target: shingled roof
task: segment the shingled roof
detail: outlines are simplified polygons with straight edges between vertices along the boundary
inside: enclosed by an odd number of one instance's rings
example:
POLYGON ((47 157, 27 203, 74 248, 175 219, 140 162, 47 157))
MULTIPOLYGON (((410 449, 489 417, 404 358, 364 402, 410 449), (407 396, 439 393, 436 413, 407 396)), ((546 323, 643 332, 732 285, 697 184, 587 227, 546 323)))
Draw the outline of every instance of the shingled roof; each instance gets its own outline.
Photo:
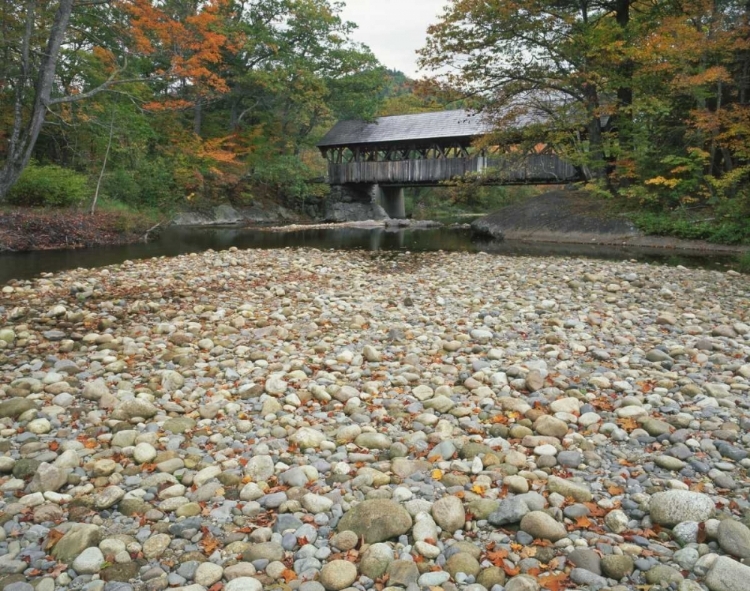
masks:
POLYGON ((408 141, 417 142, 442 138, 471 138, 489 133, 493 127, 479 114, 464 110, 454 110, 419 114, 382 117, 373 122, 367 122, 355 120, 339 121, 317 145, 321 148, 370 144, 379 144, 408 141))

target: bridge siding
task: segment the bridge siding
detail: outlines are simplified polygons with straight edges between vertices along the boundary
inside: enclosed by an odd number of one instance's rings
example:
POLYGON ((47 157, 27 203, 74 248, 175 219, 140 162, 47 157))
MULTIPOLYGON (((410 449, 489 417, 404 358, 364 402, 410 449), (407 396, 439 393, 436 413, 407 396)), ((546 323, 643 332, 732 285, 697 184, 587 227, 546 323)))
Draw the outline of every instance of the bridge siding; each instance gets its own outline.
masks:
POLYGON ((494 182, 515 183, 554 183, 579 180, 579 174, 575 167, 555 155, 547 154, 532 154, 517 158, 451 158, 372 162, 329 163, 329 183, 335 185, 354 183, 409 184, 429 184, 442 181, 446 181, 472 173, 482 172, 491 169, 491 177, 494 182))

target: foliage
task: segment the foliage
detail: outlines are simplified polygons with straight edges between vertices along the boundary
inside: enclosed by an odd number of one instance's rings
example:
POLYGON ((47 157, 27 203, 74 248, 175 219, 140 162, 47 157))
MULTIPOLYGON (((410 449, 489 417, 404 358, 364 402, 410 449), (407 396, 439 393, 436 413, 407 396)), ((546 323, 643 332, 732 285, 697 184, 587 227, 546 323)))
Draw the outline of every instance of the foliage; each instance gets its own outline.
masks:
POLYGON ((750 274, 750 251, 738 257, 738 267, 740 271, 746 273, 750 274))
POLYGON ((695 204, 719 205, 731 201, 746 209, 750 202, 750 69, 750 4, 736 0, 689 0, 677 3, 651 3, 638 0, 599 0, 561 3, 557 0, 451 0, 440 22, 430 28, 428 41, 421 53, 422 64, 435 72, 435 79, 446 91, 481 98, 487 113, 507 132, 499 140, 513 143, 528 137, 543 138, 561 155, 582 167, 596 187, 657 211, 695 204), (524 121, 526 128, 520 130, 516 123, 524 121))
POLYGON ((373 118, 385 97, 386 72, 368 48, 350 40, 355 25, 340 19, 341 5, 333 0, 206 0, 133 0, 111 3, 65 1, 67 20, 53 31, 56 3, 4 3, 0 9, 0 79, 9 83, 0 85, 0 146, 18 146, 12 155, 0 148, 0 166, 6 157, 9 175, 0 170, 0 202, 27 155, 85 172, 92 179, 100 175, 110 133, 112 137, 111 153, 102 177, 104 194, 134 206, 173 206, 178 203, 235 199, 257 182, 259 191, 279 190, 278 199, 303 200, 305 191, 318 191, 320 187, 307 181, 322 175, 323 159, 305 156, 337 118, 373 118), (14 129, 26 130, 26 121, 17 122, 13 112, 35 116, 39 129, 13 143, 14 129), (53 36, 61 43, 59 55, 45 71, 39 59, 53 36), (35 93, 34 77, 47 75, 49 99, 35 93), (308 158, 301 166, 294 158, 308 158))
POLYGON ((662 213, 650 212, 633 213, 630 217, 639 229, 647 234, 666 236, 689 240, 705 240, 711 242, 726 244, 750 244, 750 227, 744 218, 729 218, 725 216, 721 216, 717 219, 712 216, 710 212, 704 212, 704 216, 690 215, 686 210, 680 210, 673 212, 666 212, 662 213))
POLYGON ((539 188, 528 186, 507 187, 479 185, 472 183, 460 183, 456 185, 431 188, 420 188, 407 190, 406 197, 407 211, 416 219, 452 218, 458 216, 481 213, 488 213, 539 194, 539 188))
POLYGON ((81 204, 91 195, 87 177, 70 169, 66 169, 56 165, 44 165, 32 164, 24 170, 19 179, 9 192, 8 201, 11 205, 63 207, 81 204))

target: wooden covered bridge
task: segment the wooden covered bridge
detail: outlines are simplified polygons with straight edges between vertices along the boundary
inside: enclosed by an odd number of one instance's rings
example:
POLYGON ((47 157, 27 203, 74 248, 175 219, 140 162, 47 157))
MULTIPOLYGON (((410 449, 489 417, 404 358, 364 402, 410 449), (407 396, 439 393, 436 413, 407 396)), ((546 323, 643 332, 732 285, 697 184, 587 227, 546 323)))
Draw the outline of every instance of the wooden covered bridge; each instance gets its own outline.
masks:
POLYGON ((581 180, 580 170, 553 153, 543 150, 526 153, 492 155, 492 151, 472 147, 475 140, 492 132, 492 126, 481 116, 461 109, 412 115, 382 117, 373 122, 351 120, 338 122, 317 145, 328 162, 328 178, 334 198, 353 201, 380 201, 390 217, 405 218, 403 188, 411 186, 438 186, 471 174, 483 175, 485 184, 509 185, 526 184, 558 184, 581 180))

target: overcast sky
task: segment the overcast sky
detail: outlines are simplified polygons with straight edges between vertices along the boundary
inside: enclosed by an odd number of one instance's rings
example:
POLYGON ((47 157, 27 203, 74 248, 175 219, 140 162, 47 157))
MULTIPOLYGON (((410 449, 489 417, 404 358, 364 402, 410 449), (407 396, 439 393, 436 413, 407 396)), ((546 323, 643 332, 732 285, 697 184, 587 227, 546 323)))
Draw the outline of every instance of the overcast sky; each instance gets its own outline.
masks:
POLYGON ((400 70, 410 77, 417 77, 416 51, 424 46, 426 38, 426 28, 437 21, 447 0, 346 0, 346 6, 342 14, 343 19, 354 22, 359 26, 353 36, 355 40, 368 45, 379 60, 388 68, 400 70))

